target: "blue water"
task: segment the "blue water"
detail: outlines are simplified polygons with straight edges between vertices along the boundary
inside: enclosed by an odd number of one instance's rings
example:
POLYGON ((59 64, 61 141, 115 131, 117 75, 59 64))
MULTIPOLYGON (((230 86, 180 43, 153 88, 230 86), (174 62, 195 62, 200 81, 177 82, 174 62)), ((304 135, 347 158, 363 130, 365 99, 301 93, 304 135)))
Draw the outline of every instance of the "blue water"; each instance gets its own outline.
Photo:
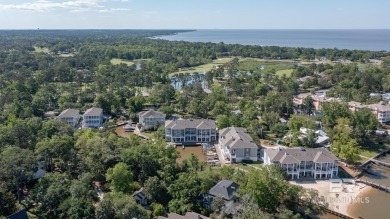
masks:
POLYGON ((381 50, 390 51, 390 29, 386 29, 384 30, 200 30, 189 32, 184 32, 173 35, 157 37, 159 38, 174 41, 205 42, 209 42, 218 43, 223 42, 227 44, 258 45, 265 46, 279 46, 294 47, 317 48, 315 49, 325 48, 351 49, 381 51, 381 50))

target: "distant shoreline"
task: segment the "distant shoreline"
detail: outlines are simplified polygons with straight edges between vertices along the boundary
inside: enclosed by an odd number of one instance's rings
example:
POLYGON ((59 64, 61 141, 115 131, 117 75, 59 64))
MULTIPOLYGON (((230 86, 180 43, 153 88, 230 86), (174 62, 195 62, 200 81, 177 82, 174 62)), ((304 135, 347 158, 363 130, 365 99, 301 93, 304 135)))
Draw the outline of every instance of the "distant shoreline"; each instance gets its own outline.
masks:
POLYGON ((178 32, 174 35, 163 35, 154 38, 172 41, 182 41, 191 42, 212 43, 237 44, 247 46, 274 46, 286 48, 301 48, 324 49, 332 49, 336 48, 340 50, 344 50, 377 51, 390 51, 390 29, 197 29, 197 30, 178 32))

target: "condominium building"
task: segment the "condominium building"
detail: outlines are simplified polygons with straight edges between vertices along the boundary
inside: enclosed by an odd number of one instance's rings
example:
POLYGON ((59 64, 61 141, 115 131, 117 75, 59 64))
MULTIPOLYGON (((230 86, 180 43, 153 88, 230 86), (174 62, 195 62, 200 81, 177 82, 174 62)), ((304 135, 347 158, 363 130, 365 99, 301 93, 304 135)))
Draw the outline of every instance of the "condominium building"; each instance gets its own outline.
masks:
POLYGON ((383 102, 381 102, 377 104, 373 104, 367 105, 359 103, 359 102, 352 101, 347 103, 350 110, 354 112, 358 111, 363 108, 367 108, 370 109, 377 119, 379 123, 389 123, 390 121, 390 105, 384 105, 383 102))
POLYGON ((204 119, 188 119, 184 120, 178 119, 180 120, 169 120, 165 121, 165 134, 167 142, 182 143, 194 143, 211 142, 216 141, 216 135, 217 137, 216 128, 216 124, 214 120, 204 119))
POLYGON ((277 149, 264 149, 264 164, 267 165, 273 164, 279 166, 287 172, 288 176, 292 179, 298 179, 301 177, 312 177, 316 179, 324 179, 333 178, 338 175, 338 168, 337 163, 339 159, 325 148, 281 148, 277 149))
POLYGON ((56 118, 69 124, 74 127, 78 124, 80 117, 80 111, 75 109, 67 109, 63 111, 62 111, 60 115, 56 118))

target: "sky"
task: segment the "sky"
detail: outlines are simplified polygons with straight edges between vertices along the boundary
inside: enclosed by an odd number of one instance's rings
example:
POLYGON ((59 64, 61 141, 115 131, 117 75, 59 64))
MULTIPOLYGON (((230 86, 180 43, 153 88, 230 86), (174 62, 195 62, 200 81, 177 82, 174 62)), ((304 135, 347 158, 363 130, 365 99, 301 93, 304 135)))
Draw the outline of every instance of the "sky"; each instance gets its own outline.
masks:
POLYGON ((390 29, 390 14, 388 10, 390 6, 390 0, 0 0, 0 29, 131 29, 390 29))

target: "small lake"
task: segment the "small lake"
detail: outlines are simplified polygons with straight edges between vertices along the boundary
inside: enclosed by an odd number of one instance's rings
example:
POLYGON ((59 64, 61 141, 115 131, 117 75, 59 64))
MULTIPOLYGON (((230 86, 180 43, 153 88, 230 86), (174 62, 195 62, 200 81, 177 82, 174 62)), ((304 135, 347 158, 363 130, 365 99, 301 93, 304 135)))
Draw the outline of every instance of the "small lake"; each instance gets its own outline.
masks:
POLYGON ((178 163, 180 163, 185 159, 191 156, 191 154, 193 154, 197 156, 199 160, 200 161, 204 161, 206 160, 205 155, 204 155, 202 146, 185 146, 184 148, 181 146, 177 146, 176 149, 179 153, 179 157, 177 160, 178 163))

